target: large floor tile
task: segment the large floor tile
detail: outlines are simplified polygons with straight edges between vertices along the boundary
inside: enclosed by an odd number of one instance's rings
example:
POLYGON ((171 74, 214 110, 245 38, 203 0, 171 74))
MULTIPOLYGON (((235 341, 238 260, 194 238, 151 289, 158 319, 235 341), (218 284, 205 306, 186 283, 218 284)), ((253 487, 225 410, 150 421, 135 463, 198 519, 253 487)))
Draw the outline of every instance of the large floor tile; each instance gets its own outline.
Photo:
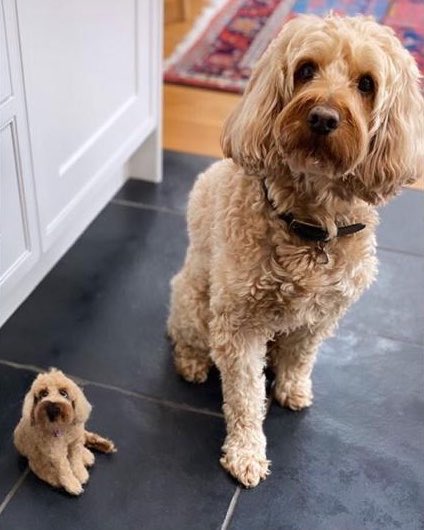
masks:
POLYGON ((18 459, 17 453, 13 445, 13 431, 20 418, 24 395, 29 388, 33 378, 33 374, 19 370, 13 369, 0 364, 0 475, 0 504, 15 483, 26 468, 26 463, 22 460, 18 459))
POLYGON ((0 331, 0 358, 47 367, 56 366, 71 374, 84 378, 120 386, 136 391, 197 406, 221 410, 220 384, 215 373, 205 385, 190 385, 177 376, 173 367, 171 351, 166 335, 166 321, 168 312, 169 280, 183 262, 186 244, 185 220, 182 216, 110 204, 100 215, 73 247, 0 331))
POLYGON ((396 198, 386 206, 380 209, 380 213, 381 221, 377 233, 377 243, 383 247, 394 249, 399 251, 416 253, 424 256, 424 192, 418 190, 404 189, 399 197, 396 198))
POLYGON ((346 333, 323 344, 313 376, 315 401, 311 409, 296 414, 273 405, 265 424, 269 456, 272 460, 272 475, 253 492, 242 492, 230 528, 243 530, 247 528, 301 530, 368 530, 385 529, 418 530, 424 522, 422 515, 424 500, 424 462, 422 456, 424 397, 422 390, 424 371, 422 348, 394 341, 346 333))
POLYGON ((198 174, 206 169, 213 162, 217 160, 213 158, 172 151, 164 151, 164 180, 160 186, 151 183, 130 179, 115 198, 151 205, 168 208, 184 212, 187 204, 188 195, 198 174))
POLYGON ((78 498, 73 498, 46 485, 30 474, 4 512, 1 521, 2 528, 42 530, 49 528, 59 528, 63 530, 114 530, 118 529, 135 530, 142 528, 151 530, 182 529, 215 530, 221 526, 235 488, 234 484, 221 469, 218 462, 219 450, 225 432, 222 419, 178 411, 106 390, 86 386, 85 393, 94 407, 90 428, 112 438, 118 446, 118 453, 109 456, 98 455, 85 492, 78 498))
MULTIPOLYGON (((164 151, 164 182, 158 185, 133 179, 129 180, 118 194, 116 198, 152 205, 169 208, 184 212, 186 207, 188 195, 197 175, 204 170, 217 159, 172 151, 164 151)), ((385 248, 424 255, 424 239, 422 235, 424 231, 424 192, 405 188, 402 193, 387 205, 379 209, 381 220, 377 234, 378 244, 385 248)))
POLYGON ((423 324, 424 306, 424 257, 405 254, 379 249, 378 256, 380 261, 378 278, 368 291, 349 310, 343 320, 342 327, 347 327, 364 333, 387 336, 393 338, 423 344, 424 340, 424 328, 423 324))

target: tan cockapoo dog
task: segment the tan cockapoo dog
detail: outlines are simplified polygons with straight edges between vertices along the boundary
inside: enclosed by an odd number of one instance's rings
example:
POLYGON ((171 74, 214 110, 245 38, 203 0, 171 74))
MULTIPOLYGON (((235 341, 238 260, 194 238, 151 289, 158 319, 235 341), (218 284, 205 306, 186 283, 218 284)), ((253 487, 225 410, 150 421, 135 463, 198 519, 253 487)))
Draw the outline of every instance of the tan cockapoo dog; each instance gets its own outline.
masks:
POLYGON ((376 277, 375 229, 378 219, 375 205, 385 202, 424 171, 424 105, 419 89, 419 72, 413 59, 390 29, 364 17, 342 18, 331 15, 323 19, 313 16, 301 16, 287 23, 256 66, 242 99, 224 126, 222 142, 225 159, 216 163, 198 178, 189 198, 188 217, 190 243, 182 270, 173 279, 168 329, 175 346, 176 370, 188 381, 204 382, 212 362, 218 367, 222 379, 227 435, 223 448, 222 465, 245 486, 254 486, 270 472, 262 426, 265 410, 264 368, 267 356, 276 376, 274 395, 279 404, 297 411, 312 404, 311 373, 319 344, 333 332, 339 318, 376 277))
POLYGON ((14 432, 14 442, 19 453, 28 458, 29 467, 38 477, 55 487, 62 487, 71 494, 78 495, 83 492, 83 485, 90 479, 86 467, 94 465, 95 457, 88 447, 107 453, 116 452, 113 442, 85 430, 85 423, 88 419, 92 408, 79 387, 59 370, 52 369, 47 373, 38 375, 24 399, 22 417, 14 432))

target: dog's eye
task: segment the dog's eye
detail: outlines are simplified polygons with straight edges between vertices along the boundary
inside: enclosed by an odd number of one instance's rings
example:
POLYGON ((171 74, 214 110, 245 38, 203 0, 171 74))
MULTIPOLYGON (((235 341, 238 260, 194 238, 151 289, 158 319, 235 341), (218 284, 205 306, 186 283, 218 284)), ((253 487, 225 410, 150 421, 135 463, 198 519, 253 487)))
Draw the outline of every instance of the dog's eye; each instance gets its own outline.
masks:
POLYGON ((314 76, 316 71, 316 66, 314 63, 310 62, 306 62, 301 65, 297 70, 295 76, 296 80, 298 80, 304 82, 311 80, 314 76))
POLYGON ((48 396, 49 393, 47 389, 44 389, 39 392, 38 397, 40 399, 42 399, 48 396))
POLYGON ((358 88, 361 92, 365 94, 369 94, 373 92, 374 90, 374 82, 371 76, 369 75, 365 75, 361 76, 358 82, 358 88))
POLYGON ((60 389, 59 391, 60 395, 67 399, 68 399, 69 396, 67 391, 65 390, 67 389, 60 389))

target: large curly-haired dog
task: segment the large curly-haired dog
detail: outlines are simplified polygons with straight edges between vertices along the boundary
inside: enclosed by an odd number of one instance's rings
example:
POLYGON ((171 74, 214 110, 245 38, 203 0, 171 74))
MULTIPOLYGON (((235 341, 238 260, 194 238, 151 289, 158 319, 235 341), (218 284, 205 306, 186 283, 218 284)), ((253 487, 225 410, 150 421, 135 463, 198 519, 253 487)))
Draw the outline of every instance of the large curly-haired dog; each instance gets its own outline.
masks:
POLYGON ((92 466, 95 460, 94 454, 87 448, 92 448, 107 453, 116 452, 113 442, 98 435, 85 430, 85 423, 88 419, 92 408, 79 387, 59 370, 52 369, 48 372, 38 375, 24 399, 22 417, 14 431, 14 442, 19 453, 28 458, 29 467, 38 477, 55 487, 63 487, 69 494, 78 495, 83 492, 83 485, 89 480, 89 474, 86 468, 92 466))
POLYGON ((424 105, 419 89, 419 73, 415 62, 391 30, 366 17, 342 18, 331 15, 323 19, 315 16, 301 16, 287 23, 256 66, 242 99, 224 126, 222 144, 226 159, 211 166, 197 181, 189 197, 188 218, 190 243, 182 270, 173 279, 168 329, 175 346, 176 370, 188 381, 203 382, 213 361, 219 369, 222 381, 227 434, 220 463, 245 486, 254 486, 267 475, 269 467, 263 430, 265 395, 264 371, 267 355, 275 374, 275 399, 282 405, 297 411, 312 404, 311 374, 318 345, 333 331, 342 314, 372 282, 376 274, 375 229, 378 219, 375 206, 393 197, 405 183, 412 182, 424 169, 424 105))

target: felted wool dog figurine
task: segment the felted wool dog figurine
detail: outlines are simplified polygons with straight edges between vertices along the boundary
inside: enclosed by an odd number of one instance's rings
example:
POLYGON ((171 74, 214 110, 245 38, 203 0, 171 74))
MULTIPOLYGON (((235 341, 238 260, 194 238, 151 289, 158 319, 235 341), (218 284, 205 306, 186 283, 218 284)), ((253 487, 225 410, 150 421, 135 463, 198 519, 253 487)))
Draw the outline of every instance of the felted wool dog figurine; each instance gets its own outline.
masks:
POLYGON ((55 487, 62 487, 73 496, 83 493, 83 485, 89 480, 89 474, 86 468, 94 464, 95 458, 89 447, 105 453, 117 452, 113 442, 98 435, 85 430, 85 423, 88 419, 92 408, 79 387, 59 370, 52 369, 48 372, 38 375, 24 399, 22 417, 14 432, 14 443, 18 452, 27 458, 31 470, 41 479, 55 487))
POLYGON ((375 206, 388 200, 424 172, 424 107, 417 65, 390 28, 378 24, 369 17, 301 16, 288 22, 257 64, 242 98, 223 128, 222 143, 225 159, 212 165, 196 182, 190 196, 188 208, 189 246, 183 268, 173 279, 168 330, 174 345, 175 368, 187 381, 204 382, 213 362, 221 373, 227 434, 220 463, 245 486, 254 486, 269 473, 264 432, 265 396, 264 367, 267 360, 275 372, 274 396, 281 405, 297 411, 312 404, 311 373, 319 344, 334 331, 337 321, 375 278, 377 265, 375 233, 378 217, 375 206))

